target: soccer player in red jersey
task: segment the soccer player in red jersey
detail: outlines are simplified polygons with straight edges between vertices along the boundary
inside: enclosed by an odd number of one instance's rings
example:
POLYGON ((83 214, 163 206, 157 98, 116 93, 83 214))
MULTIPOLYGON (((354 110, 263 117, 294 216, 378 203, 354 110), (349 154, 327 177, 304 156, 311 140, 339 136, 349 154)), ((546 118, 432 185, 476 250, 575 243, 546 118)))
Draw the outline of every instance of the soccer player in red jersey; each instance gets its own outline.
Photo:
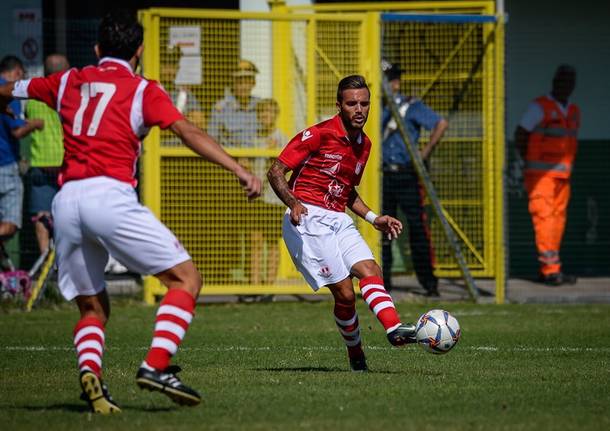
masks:
POLYGON ((361 343, 352 277, 358 278, 363 298, 384 328, 390 343, 397 346, 415 342, 415 325, 401 323, 392 299, 384 288, 381 269, 375 261, 371 251, 357 230, 350 216, 345 213, 346 206, 393 240, 403 231, 400 221, 387 215, 377 216, 361 199, 355 188, 359 184, 370 152, 371 142, 363 131, 370 108, 370 92, 364 78, 358 74, 342 78, 338 86, 336 103, 338 114, 301 132, 291 140, 271 167, 267 175, 270 183, 277 195, 289 208, 284 217, 282 229, 283 237, 294 263, 314 291, 325 286, 329 288, 335 300, 334 311, 335 321, 347 347, 351 368, 355 371, 367 371, 367 366, 361 343), (286 182, 285 175, 292 170, 290 180, 286 182))
POLYGON ((143 27, 127 13, 114 13, 104 17, 100 23, 95 51, 99 59, 98 65, 62 72, 43 78, 34 78, 0 86, 0 112, 7 112, 6 106, 12 97, 37 99, 56 109, 60 115, 63 127, 65 154, 59 180, 61 187, 53 202, 57 258, 60 290, 67 300, 75 299, 81 316, 74 330, 74 342, 77 353, 83 397, 95 413, 120 412, 101 378, 106 325, 110 314, 109 300, 104 280, 104 270, 109 252, 133 271, 144 274, 154 274, 169 289, 157 311, 152 344, 136 375, 139 387, 163 392, 178 404, 195 405, 201 402, 201 395, 180 381, 176 374, 181 368, 169 364, 192 320, 197 296, 202 284, 200 275, 189 255, 172 233, 145 207, 139 204, 134 188, 134 174, 142 140, 152 126, 169 129, 197 154, 235 174, 249 198, 260 196, 261 182, 226 153, 218 143, 183 117, 173 105, 168 95, 158 83, 133 74, 143 51, 143 27))

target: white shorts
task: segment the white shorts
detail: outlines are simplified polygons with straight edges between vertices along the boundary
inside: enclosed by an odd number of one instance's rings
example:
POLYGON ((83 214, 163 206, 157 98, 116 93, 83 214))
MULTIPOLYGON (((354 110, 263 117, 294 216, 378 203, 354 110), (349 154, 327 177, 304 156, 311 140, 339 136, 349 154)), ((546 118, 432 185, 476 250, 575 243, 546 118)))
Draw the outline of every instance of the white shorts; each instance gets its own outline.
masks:
POLYGON ((156 274, 190 259, 189 255, 170 230, 159 221, 150 210, 139 203, 135 191, 131 185, 108 177, 96 177, 80 180, 66 182, 53 200, 52 211, 54 222, 54 233, 59 273, 59 289, 68 301, 79 295, 94 295, 105 289, 104 272, 109 253, 132 271, 141 274, 156 274))
POLYGON ((303 218, 300 225, 295 226, 290 222, 289 209, 284 216, 282 230, 284 240, 294 263, 312 289, 316 291, 321 287, 341 281, 349 277, 352 266, 361 261, 374 259, 372 252, 356 228, 351 217, 343 212, 332 211, 310 204, 303 204, 308 210, 308 215, 303 218))

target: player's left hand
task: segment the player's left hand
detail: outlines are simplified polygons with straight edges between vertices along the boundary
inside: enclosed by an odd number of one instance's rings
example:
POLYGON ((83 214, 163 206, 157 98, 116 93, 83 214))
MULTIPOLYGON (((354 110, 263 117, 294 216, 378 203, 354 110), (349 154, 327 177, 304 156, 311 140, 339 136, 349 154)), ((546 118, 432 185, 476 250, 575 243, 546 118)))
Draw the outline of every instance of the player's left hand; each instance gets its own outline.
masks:
POLYGON ((378 230, 384 232, 389 240, 396 239, 401 232, 403 228, 402 223, 398 220, 390 216, 384 215, 377 217, 374 221, 374 227, 378 230))

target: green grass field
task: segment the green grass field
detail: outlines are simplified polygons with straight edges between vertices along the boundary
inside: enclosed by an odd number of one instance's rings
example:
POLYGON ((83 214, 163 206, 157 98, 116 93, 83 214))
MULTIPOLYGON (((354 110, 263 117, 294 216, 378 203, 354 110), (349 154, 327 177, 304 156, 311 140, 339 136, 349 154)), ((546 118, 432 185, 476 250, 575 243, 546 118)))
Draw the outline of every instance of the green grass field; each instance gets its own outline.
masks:
MULTIPOLYGON (((330 303, 277 303, 198 306, 193 326, 174 362, 183 366, 182 380, 204 393, 205 403, 195 408, 179 408, 161 394, 139 391, 133 378, 150 340, 155 309, 124 301, 115 304, 107 333, 107 350, 104 359, 106 381, 124 413, 108 417, 90 415, 80 400, 71 335, 77 313, 71 308, 0 314, 0 427, 4 430, 213 430, 271 430, 275 429, 348 430, 421 430, 444 429, 469 430, 610 430, 610 306, 493 305, 439 304, 457 316, 464 333, 455 350, 444 356, 431 355, 416 346, 400 349, 388 347, 383 330, 361 302, 358 309, 371 373, 350 373, 342 341, 334 325, 330 303)), ((398 304, 403 320, 412 320, 434 305, 398 304)))

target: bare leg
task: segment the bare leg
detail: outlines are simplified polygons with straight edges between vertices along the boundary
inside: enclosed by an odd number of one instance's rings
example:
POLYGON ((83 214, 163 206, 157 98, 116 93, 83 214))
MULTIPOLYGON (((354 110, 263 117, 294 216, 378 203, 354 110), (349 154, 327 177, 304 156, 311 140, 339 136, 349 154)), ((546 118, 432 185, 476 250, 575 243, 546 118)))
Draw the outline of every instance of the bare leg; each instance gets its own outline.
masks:
POLYGON ((351 271, 352 275, 353 275, 360 280, 364 278, 373 276, 378 277, 382 277, 382 271, 378 264, 373 260, 365 260, 358 262, 352 266, 351 271))
POLYGON ((106 289, 94 296, 86 296, 82 295, 76 297, 76 303, 79 309, 82 318, 93 317, 100 321, 105 327, 110 315, 110 306, 109 299, 106 289))
POLYGON ((39 248, 41 254, 48 250, 49 246, 49 232, 45 226, 38 220, 41 216, 45 216, 50 217, 50 214, 47 212, 39 212, 37 215, 37 221, 34 222, 36 236, 39 248))
POLYGON ((198 296, 202 285, 202 280, 200 275, 192 260, 188 260, 160 273, 154 275, 169 289, 176 289, 183 290, 191 294, 195 300, 198 296))
POLYGON ((7 240, 11 238, 16 232, 18 227, 14 224, 9 222, 2 221, 1 223, 0 221, 0 236, 3 240, 7 240))

